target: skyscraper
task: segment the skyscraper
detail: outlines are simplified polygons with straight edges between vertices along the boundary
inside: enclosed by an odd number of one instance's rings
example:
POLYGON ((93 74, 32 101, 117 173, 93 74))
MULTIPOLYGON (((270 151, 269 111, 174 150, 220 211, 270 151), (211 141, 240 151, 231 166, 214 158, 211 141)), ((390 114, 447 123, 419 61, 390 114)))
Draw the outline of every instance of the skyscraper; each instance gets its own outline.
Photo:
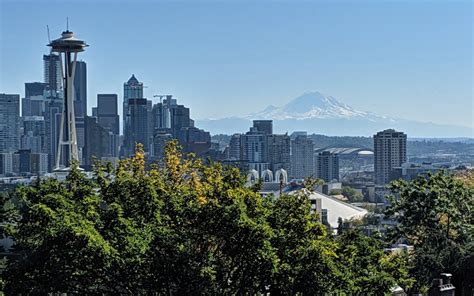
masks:
POLYGON ((76 64, 74 79, 74 106, 75 110, 74 110, 76 118, 84 118, 87 114, 87 67, 85 61, 77 61, 76 64))
POLYGON ((119 126, 118 103, 117 94, 97 94, 97 123, 107 130, 117 135, 119 134, 119 126))
POLYGON ((62 88, 61 82, 62 76, 61 78, 60 56, 53 53, 47 55, 43 55, 44 69, 44 81, 48 86, 52 90, 58 91, 62 88))
MULTIPOLYGON (((124 83, 123 106, 123 127, 124 143, 120 153, 122 157, 123 156, 129 156, 133 154, 135 145, 132 139, 127 137, 133 137, 131 129, 132 129, 131 109, 129 107, 129 99, 143 99, 143 83, 138 81, 138 80, 133 73, 128 81, 124 83)), ((149 124, 148 119, 146 119, 147 128, 149 124)), ((134 115, 135 119, 135 123, 137 119, 137 114, 134 115)), ((147 104, 145 99, 145 109, 147 109, 147 104)), ((134 110, 136 111, 137 104, 135 104, 134 110)), ((147 115, 149 113, 147 110, 147 115)))
POLYGON ((32 153, 47 153, 46 138, 46 132, 45 121, 43 116, 27 116, 23 118, 23 134, 21 137, 21 149, 26 149, 31 150, 32 153))
POLYGON ((60 126, 61 116, 63 108, 63 102, 62 93, 56 93, 55 91, 51 91, 46 94, 45 100, 45 110, 44 114, 45 124, 46 151, 49 156, 48 166, 48 171, 52 171, 54 165, 56 160, 59 139, 60 133, 60 126))
POLYGON ((77 61, 75 70, 74 79, 74 109, 76 130, 77 140, 78 150, 80 155, 85 144, 85 117, 87 114, 87 69, 85 61, 77 61))
POLYGON ((47 83, 35 82, 25 83, 25 96, 22 100, 21 109, 21 116, 25 117, 26 116, 43 116, 45 102, 44 104, 44 93, 47 87, 47 83))
POLYGON ((119 125, 118 104, 118 99, 116 94, 97 94, 97 105, 95 113, 95 117, 97 118, 97 123, 102 127, 109 133, 110 141, 110 149, 108 157, 119 157, 119 135, 120 129, 119 125))
POLYGON ((375 180, 377 185, 386 185, 389 181, 390 175, 392 168, 399 167, 407 161, 406 147, 407 135, 402 132, 398 132, 393 129, 388 129, 374 134, 374 158, 375 180))
POLYGON ((43 96, 44 92, 46 89, 48 85, 47 83, 35 82, 31 82, 29 83, 25 83, 25 98, 27 98, 33 96, 43 96))
POLYGON ((228 151, 229 151, 228 159, 231 160, 235 161, 236 160, 241 160, 241 139, 242 135, 240 134, 233 134, 231 138, 229 143, 229 147, 228 151))
POLYGON ((20 96, 16 94, 6 94, 2 93, 4 94, 0 94, 0 153, 5 153, 14 152, 19 149, 20 139, 19 141, 20 107, 20 96))
POLYGON ((280 169, 284 169, 285 171, 289 172, 290 168, 291 156, 291 142, 290 138, 287 134, 281 135, 274 134, 266 135, 267 149, 267 155, 268 161, 270 165, 270 169, 274 172, 280 169))
POLYGON ((128 101, 127 107, 129 111, 128 111, 126 123, 126 128, 124 136, 125 140, 125 151, 127 156, 133 155, 135 150, 135 145, 139 143, 143 144, 143 147, 146 152, 149 151, 148 115, 147 100, 143 98, 129 98, 128 101))
POLYGON ((291 143, 291 177, 296 178, 306 178, 314 175, 314 144, 312 140, 306 136, 302 135, 298 135, 291 143))
POLYGON ((331 153, 328 151, 324 151, 317 155, 316 164, 316 177, 328 182, 335 180, 338 181, 339 179, 339 158, 337 154, 331 153))
POLYGON ((85 168, 88 169, 92 168, 94 158, 100 160, 105 157, 111 157, 114 152, 113 149, 113 143, 114 139, 113 134, 96 122, 96 118, 87 116, 85 118, 85 126, 86 124, 85 134, 84 161, 85 168))
POLYGON ((166 144, 168 141, 172 140, 173 137, 170 132, 170 129, 166 129, 162 128, 164 129, 156 129, 153 137, 152 152, 153 159, 161 163, 164 157, 166 144))
POLYGON ((242 160, 247 161, 250 163, 258 163, 267 162, 267 150, 266 135, 264 132, 258 131, 256 127, 251 127, 249 132, 241 136, 242 160))
POLYGON ((167 95, 163 101, 154 105, 151 113, 151 126, 154 131, 164 129, 168 129, 173 138, 178 139, 179 143, 183 146, 183 151, 195 153, 197 155, 201 155, 209 150, 211 145, 211 140, 209 132, 207 132, 194 126, 194 122, 190 117, 190 110, 183 105, 179 105, 176 99, 173 99, 171 95, 167 95))
POLYGON ((123 106, 123 134, 125 135, 127 127, 127 120, 129 115, 128 104, 128 100, 133 98, 143 98, 143 83, 138 81, 138 79, 132 73, 132 75, 128 81, 124 83, 123 106))
POLYGON ((273 121, 271 120, 253 120, 253 127, 257 129, 256 130, 264 133, 269 135, 273 134, 273 121))

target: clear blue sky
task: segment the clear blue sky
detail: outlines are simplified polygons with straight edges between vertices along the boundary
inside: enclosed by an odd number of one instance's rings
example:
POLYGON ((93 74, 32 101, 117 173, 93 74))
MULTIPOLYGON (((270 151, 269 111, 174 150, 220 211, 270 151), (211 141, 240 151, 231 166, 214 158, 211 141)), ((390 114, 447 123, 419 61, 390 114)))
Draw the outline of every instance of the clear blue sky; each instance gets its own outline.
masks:
POLYGON ((472 1, 239 1, 45 1, 0 0, 0 52, 0 92, 24 94, 24 82, 43 81, 42 54, 48 53, 46 25, 50 27, 51 37, 56 38, 65 27, 67 14, 70 20, 70 29, 91 45, 81 57, 88 64, 88 107, 95 105, 96 93, 118 93, 121 101, 123 83, 134 73, 147 87, 145 94, 149 99, 154 94, 174 94, 179 101, 190 107, 194 118, 218 117, 244 114, 260 110, 270 104, 281 105, 307 91, 317 90, 336 97, 357 109, 403 118, 473 127, 473 48, 472 44, 473 10, 472 1))

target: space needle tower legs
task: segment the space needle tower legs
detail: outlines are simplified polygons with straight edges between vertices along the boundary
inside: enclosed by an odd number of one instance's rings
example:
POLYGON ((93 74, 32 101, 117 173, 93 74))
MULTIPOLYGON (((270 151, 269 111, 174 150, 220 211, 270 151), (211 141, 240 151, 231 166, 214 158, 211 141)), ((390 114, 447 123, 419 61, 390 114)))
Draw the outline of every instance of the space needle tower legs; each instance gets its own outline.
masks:
POLYGON ((52 41, 48 46, 52 47, 52 51, 59 53, 62 79, 63 83, 64 102, 59 135, 58 148, 54 170, 59 170, 66 169, 70 166, 72 161, 79 161, 75 121, 74 104, 74 77, 78 51, 81 52, 88 46, 85 42, 74 37, 74 33, 68 30, 63 32, 61 38, 52 41))

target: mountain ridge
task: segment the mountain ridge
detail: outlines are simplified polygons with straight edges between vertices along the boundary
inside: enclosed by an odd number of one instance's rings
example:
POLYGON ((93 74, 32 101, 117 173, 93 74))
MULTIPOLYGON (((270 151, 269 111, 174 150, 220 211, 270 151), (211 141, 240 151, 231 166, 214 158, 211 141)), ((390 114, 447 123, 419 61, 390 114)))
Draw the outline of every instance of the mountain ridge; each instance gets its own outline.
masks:
POLYGON ((365 136, 372 135, 381 129, 394 128, 406 132, 409 136, 418 137, 473 137, 473 130, 468 127, 450 125, 388 117, 371 112, 358 110, 342 102, 335 97, 315 91, 307 92, 302 95, 279 107, 270 105, 260 111, 243 116, 225 117, 227 118, 196 120, 200 127, 208 130, 213 134, 228 134, 245 132, 251 124, 253 119, 270 119, 274 121, 274 132, 281 133, 302 130, 312 133, 322 133, 330 135, 350 135, 365 136))

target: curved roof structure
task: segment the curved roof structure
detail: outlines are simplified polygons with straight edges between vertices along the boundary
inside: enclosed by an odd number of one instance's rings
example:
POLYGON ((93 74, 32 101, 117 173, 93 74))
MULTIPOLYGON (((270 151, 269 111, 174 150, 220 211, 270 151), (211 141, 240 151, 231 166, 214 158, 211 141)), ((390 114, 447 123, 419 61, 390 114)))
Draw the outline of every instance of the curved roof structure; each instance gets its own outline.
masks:
POLYGON ((315 149, 315 152, 322 152, 326 151, 332 153, 340 155, 361 155, 363 156, 368 155, 366 156, 373 155, 373 152, 374 153, 372 149, 356 147, 329 147, 327 148, 323 148, 315 149))

